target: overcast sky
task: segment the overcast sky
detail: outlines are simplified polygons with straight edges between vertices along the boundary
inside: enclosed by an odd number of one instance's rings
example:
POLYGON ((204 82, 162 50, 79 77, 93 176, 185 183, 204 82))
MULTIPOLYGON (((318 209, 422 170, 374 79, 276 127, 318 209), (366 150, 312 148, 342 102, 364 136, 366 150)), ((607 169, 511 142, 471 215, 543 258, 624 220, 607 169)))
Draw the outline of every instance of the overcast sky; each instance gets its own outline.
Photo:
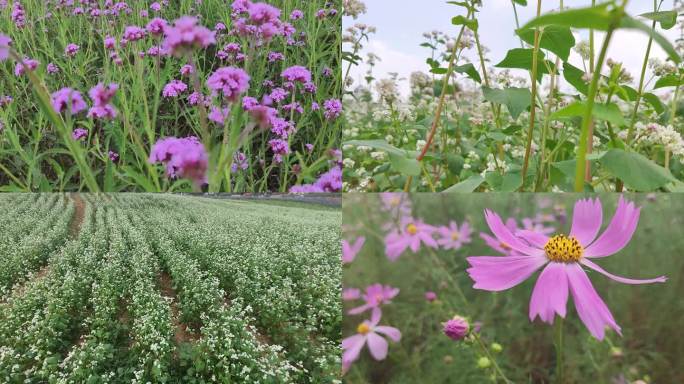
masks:
MULTIPOLYGON (((418 46, 424 41, 422 34, 434 30, 439 30, 456 37, 458 31, 457 27, 450 24, 451 17, 464 13, 463 8, 447 4, 445 0, 364 0, 369 11, 355 20, 350 17, 344 17, 344 28, 359 22, 377 27, 377 33, 371 36, 371 41, 366 44, 361 56, 365 58, 367 52, 373 52, 383 59, 375 68, 373 75, 377 78, 387 77, 387 72, 398 72, 400 76, 408 78, 411 72, 419 70, 427 73, 428 67, 424 60, 430 55, 429 49, 418 46)), ((492 64, 501 61, 509 49, 520 47, 519 38, 514 34, 515 22, 511 0, 483 0, 484 5, 478 15, 481 43, 490 49, 488 56, 492 64)), ((639 75, 648 39, 644 33, 621 30, 613 35, 607 57, 623 62, 626 68, 638 82, 639 75)), ((652 11, 653 2, 646 0, 632 0, 628 7, 628 11, 632 16, 652 11)), ((534 17, 536 10, 536 1, 528 0, 528 7, 517 6, 521 26, 534 17)), ((357 84, 362 83, 366 67, 362 65, 351 69, 351 75, 357 84)), ((591 0, 565 0, 563 6, 576 8, 591 5, 591 0)), ((559 1, 544 0, 542 12, 549 11, 559 6, 559 1)), ((676 26, 668 31, 659 30, 673 41, 681 33, 676 26)), ((662 49, 654 44, 650 57, 667 58, 662 49)), ((581 58, 573 51, 570 62, 581 68, 581 58)), ((673 0, 665 0, 660 10, 670 10, 673 6, 673 0)), ((408 80, 399 84, 403 95, 408 93, 408 80)), ((603 35, 597 32, 596 41, 597 51, 602 42, 603 35)), ((586 40, 589 32, 582 32, 581 37, 586 40)))

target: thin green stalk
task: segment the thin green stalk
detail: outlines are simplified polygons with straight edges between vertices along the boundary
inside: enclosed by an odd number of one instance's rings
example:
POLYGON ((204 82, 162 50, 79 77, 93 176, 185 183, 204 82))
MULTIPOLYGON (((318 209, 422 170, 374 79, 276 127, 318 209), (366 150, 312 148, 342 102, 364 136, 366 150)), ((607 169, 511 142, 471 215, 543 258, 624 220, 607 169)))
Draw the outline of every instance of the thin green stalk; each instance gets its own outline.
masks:
POLYGON ((477 332, 472 332, 473 336, 484 353, 487 357, 492 363, 496 373, 499 376, 503 379, 506 384, 511 383, 511 381, 506 377, 496 361, 486 346, 482 341, 479 336, 477 332))
POLYGON ((607 53, 607 50, 615 29, 624 12, 627 0, 624 0, 623 4, 615 18, 608 29, 593 73, 587 97, 587 105, 583 117, 578 146, 576 164, 576 171, 574 187, 575 192, 582 192, 584 188, 584 182, 586 171, 588 141, 594 139, 589 136, 592 120, 592 114, 595 103, 595 99, 598 92, 598 86, 601 69, 607 53))
MULTIPOLYGON (((638 89, 635 101, 635 105, 633 110, 631 122, 628 131, 626 142, 629 144, 633 138, 636 121, 638 116, 638 112, 642 96, 644 85, 645 76, 649 58, 653 40, 650 36, 648 42, 643 62, 641 71, 638 89)), ((659 7, 656 0, 654 0, 654 12, 657 12, 659 7)), ((656 27, 656 21, 654 20, 651 27, 654 31, 656 27)))
MULTIPOLYGON (((531 90, 531 100, 529 122, 527 134, 525 155, 524 158, 522 170, 522 183, 521 188, 524 188, 531 152, 531 148, 535 123, 536 107, 537 84, 538 64, 538 55, 540 47, 540 33, 539 28, 535 28, 534 41, 534 45, 532 63, 531 81, 532 85, 531 90)), ((541 8, 542 0, 538 0, 536 16, 539 17, 541 13, 541 8)))
POLYGON ((555 333, 556 360, 556 383, 560 384, 564 384, 564 372, 563 349, 563 323, 564 319, 560 316, 556 316, 555 333))

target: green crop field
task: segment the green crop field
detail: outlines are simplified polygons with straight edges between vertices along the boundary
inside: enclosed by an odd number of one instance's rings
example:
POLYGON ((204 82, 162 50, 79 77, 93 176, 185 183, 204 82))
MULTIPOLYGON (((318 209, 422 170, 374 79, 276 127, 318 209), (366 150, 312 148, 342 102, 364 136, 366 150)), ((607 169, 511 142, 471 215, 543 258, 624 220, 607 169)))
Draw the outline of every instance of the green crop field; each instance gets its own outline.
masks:
POLYGON ((339 374, 341 319, 340 299, 340 232, 341 214, 340 210, 268 205, 250 201, 224 201, 185 196, 138 194, 4 194, 0 196, 0 211, 4 212, 0 228, 0 381, 4 383, 205 383, 329 383, 339 374))

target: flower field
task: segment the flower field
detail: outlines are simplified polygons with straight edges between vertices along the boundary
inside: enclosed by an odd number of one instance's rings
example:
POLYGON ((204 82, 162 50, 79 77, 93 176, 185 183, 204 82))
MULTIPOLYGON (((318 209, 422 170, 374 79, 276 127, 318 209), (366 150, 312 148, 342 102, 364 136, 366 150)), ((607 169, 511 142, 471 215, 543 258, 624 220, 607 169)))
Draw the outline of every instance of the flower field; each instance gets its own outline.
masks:
MULTIPOLYGON (((361 21, 364 15, 383 15, 384 2, 349 0, 355 11, 343 20, 344 33, 345 123, 343 138, 345 191, 359 192, 404 191, 502 192, 615 191, 681 191, 684 184, 684 101, 681 90, 684 80, 684 25, 682 1, 593 1, 560 2, 513 0, 509 2, 449 1, 437 17, 451 24, 445 31, 434 29, 422 35, 422 70, 409 73, 381 72, 375 68, 386 62, 372 48, 387 51, 385 40, 373 45, 378 29, 361 21), (648 44, 629 44, 633 36, 642 37, 648 44), (631 67, 610 55, 616 53, 630 61, 631 67), (515 25, 510 29, 492 24, 492 20, 515 25), (365 72, 350 76, 351 69, 360 65, 365 72), (629 10, 638 7, 640 14, 630 14, 629 10), (407 81, 409 90, 400 91, 407 81), (502 50, 501 41, 509 45, 502 50)), ((417 21, 436 17, 418 8, 410 16, 417 21)))
POLYGON ((331 383, 339 374, 341 316, 340 301, 340 211, 332 208, 275 203, 212 200, 182 196, 139 194, 4 194, 0 196, 0 209, 5 213, 0 238, 0 381, 7 383, 153 383, 173 382, 194 383, 331 383))
POLYGON ((343 210, 343 370, 347 383, 581 383, 586 382, 632 384, 681 382, 682 331, 676 319, 683 316, 681 250, 684 246, 679 231, 684 200, 676 194, 609 194, 591 195, 569 194, 382 194, 345 194, 343 210))
POLYGON ((261 3, 248 0, 86 1, 0 0, 0 191, 208 191, 253 192, 276 191, 324 192, 341 190, 341 131, 340 27, 341 3, 323 1, 270 0, 261 3))

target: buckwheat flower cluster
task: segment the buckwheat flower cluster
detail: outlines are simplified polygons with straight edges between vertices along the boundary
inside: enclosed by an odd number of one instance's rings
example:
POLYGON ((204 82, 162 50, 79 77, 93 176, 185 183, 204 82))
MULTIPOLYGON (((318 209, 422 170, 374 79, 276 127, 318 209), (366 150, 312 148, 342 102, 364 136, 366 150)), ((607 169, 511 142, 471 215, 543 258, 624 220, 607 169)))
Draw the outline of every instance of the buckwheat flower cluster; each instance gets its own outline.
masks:
MULTIPOLYGON (((672 127, 671 125, 665 126, 655 123, 651 123, 645 124, 641 122, 637 122, 635 126, 635 142, 647 145, 659 145, 663 147, 674 155, 680 157, 684 156, 684 140, 679 132, 672 127)), ((626 139, 627 135, 627 131, 622 130, 618 135, 621 139, 626 139)))
POLYGON ((90 89, 89 94, 90 97, 93 101, 93 105, 88 112, 88 117, 100 119, 108 119, 110 120, 115 118, 117 114, 117 110, 110 103, 115 94, 118 89, 118 84, 112 83, 106 86, 101 82, 94 87, 90 89))
POLYGON ((207 28, 197 24, 198 22, 197 18, 190 16, 183 16, 175 21, 173 26, 166 26, 164 33, 165 37, 164 44, 164 48, 174 55, 179 55, 184 53, 185 51, 197 48, 205 48, 216 43, 215 33, 207 28))
POLYGON ((76 91, 71 88, 65 87, 51 94, 51 102, 52 106, 57 113, 61 113, 64 111, 68 111, 72 116, 84 110, 87 109, 87 105, 83 99, 82 95, 77 91, 76 91))
POLYGON ((154 145, 149 160, 150 163, 164 163, 167 176, 171 178, 186 178, 191 180, 194 184, 199 185, 205 184, 207 181, 206 173, 208 168, 208 157, 204 147, 198 139, 192 135, 188 137, 182 138, 172 137, 158 140, 154 145))

